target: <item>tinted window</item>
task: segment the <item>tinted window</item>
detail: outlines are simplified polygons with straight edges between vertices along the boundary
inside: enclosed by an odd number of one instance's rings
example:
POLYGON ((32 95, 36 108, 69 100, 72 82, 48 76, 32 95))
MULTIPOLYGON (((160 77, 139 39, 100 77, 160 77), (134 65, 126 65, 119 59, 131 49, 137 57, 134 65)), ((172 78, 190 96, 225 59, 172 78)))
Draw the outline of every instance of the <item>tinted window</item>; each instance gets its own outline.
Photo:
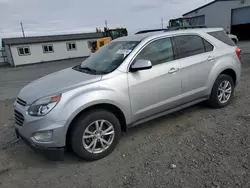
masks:
POLYGON ((223 31, 209 32, 207 33, 210 34, 210 35, 224 43, 225 43, 231 46, 235 46, 234 42, 230 39, 228 35, 222 30, 223 31))
POLYGON ((210 44, 210 43, 203 39, 206 52, 207 52, 213 51, 213 47, 214 49, 213 45, 210 44))
POLYGON ((193 35, 187 35, 183 36, 179 36, 175 37, 174 38, 176 44, 178 57, 181 58, 183 58, 199 54, 204 53, 205 51, 203 40, 201 37, 193 35))
POLYGON ((135 60, 141 60, 139 59, 150 60, 153 66, 154 65, 155 65, 171 61, 174 59, 172 46, 171 39, 169 38, 164 38, 166 39, 161 39, 153 42, 147 45, 139 54, 136 58, 135 60))

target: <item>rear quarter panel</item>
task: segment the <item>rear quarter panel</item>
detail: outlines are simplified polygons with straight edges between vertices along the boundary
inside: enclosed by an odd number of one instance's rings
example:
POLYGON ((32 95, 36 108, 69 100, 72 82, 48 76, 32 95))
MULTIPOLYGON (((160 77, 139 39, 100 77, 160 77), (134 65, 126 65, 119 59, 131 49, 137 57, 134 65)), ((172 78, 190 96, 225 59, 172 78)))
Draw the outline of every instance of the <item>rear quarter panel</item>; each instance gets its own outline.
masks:
POLYGON ((236 74, 236 83, 238 83, 240 79, 241 73, 241 65, 240 61, 237 56, 235 52, 236 47, 228 47, 221 50, 217 50, 216 58, 212 69, 208 77, 207 83, 206 84, 208 89, 206 94, 209 95, 210 95, 212 89, 215 82, 218 77, 224 70, 229 69, 233 69, 236 74))

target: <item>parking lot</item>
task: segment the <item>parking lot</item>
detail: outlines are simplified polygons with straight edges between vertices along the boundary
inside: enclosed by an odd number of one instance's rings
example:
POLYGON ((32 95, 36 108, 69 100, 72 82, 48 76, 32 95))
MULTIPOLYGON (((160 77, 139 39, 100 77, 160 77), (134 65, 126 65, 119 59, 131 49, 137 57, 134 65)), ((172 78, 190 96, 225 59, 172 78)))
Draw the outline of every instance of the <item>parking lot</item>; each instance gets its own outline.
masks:
POLYGON ((0 68, 0 187, 6 188, 27 187, 46 188, 50 187, 67 188, 96 188, 141 187, 145 188, 158 187, 198 188, 202 187, 227 188, 250 188, 250 124, 250 43, 245 42, 238 45, 243 49, 242 62, 242 76, 240 84, 237 86, 232 104, 223 109, 212 109, 200 104, 178 112, 149 122, 136 127, 123 134, 118 146, 112 154, 101 160, 93 162, 82 161, 71 153, 67 153, 64 161, 53 162, 48 160, 25 145, 22 141, 18 141, 15 136, 12 117, 13 103, 17 94, 23 86, 38 78, 58 70, 81 63, 82 59, 68 60, 14 68, 0 68))

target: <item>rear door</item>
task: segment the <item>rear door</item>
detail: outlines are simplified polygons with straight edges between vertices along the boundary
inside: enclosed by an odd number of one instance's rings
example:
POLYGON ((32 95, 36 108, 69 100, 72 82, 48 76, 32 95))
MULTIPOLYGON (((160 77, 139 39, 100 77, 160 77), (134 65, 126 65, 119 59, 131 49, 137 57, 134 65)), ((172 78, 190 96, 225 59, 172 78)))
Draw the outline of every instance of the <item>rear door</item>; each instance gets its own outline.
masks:
POLYGON ((215 61, 215 58, 213 50, 215 48, 210 43, 201 37, 197 35, 183 35, 174 37, 175 47, 177 51, 177 55, 179 59, 181 67, 182 85, 182 103, 186 103, 204 97, 206 90, 208 89, 206 83, 210 72, 212 68, 215 61))

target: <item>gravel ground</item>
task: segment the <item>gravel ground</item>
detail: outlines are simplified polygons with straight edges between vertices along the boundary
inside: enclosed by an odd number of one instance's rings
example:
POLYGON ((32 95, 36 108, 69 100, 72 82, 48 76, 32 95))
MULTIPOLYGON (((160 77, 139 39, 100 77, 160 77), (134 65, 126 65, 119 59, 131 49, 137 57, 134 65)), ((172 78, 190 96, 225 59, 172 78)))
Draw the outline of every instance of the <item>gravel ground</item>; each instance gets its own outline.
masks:
MULTIPOLYGON (((6 91, 0 90, 1 97, 0 102, 0 188, 28 187, 45 188, 51 187, 66 188, 96 188, 141 187, 145 188, 158 187, 199 188, 203 187, 216 188, 250 188, 250 130, 249 126, 250 118, 250 54, 244 54, 242 58, 243 73, 241 82, 236 89, 234 99, 231 105, 223 109, 214 110, 200 104, 170 115, 149 122, 131 129, 123 135, 115 151, 104 159, 94 162, 85 162, 68 152, 64 161, 56 162, 49 161, 32 150, 21 141, 17 142, 14 133, 12 115, 14 95, 22 85, 17 86, 15 80, 2 80, 4 74, 11 75, 16 69, 6 71, 0 70, 0 87, 5 86, 6 91)), ((26 76, 30 82, 30 76, 26 75, 27 70, 24 66, 18 69, 16 78, 21 82, 26 76)), ((60 69, 71 64, 61 65, 52 70, 60 69)), ((50 66, 48 63, 42 66, 50 66)), ((38 67, 33 65, 34 70, 38 67)), ((37 77, 41 76, 39 71, 37 77)), ((32 79, 36 79, 34 74, 32 79)))

